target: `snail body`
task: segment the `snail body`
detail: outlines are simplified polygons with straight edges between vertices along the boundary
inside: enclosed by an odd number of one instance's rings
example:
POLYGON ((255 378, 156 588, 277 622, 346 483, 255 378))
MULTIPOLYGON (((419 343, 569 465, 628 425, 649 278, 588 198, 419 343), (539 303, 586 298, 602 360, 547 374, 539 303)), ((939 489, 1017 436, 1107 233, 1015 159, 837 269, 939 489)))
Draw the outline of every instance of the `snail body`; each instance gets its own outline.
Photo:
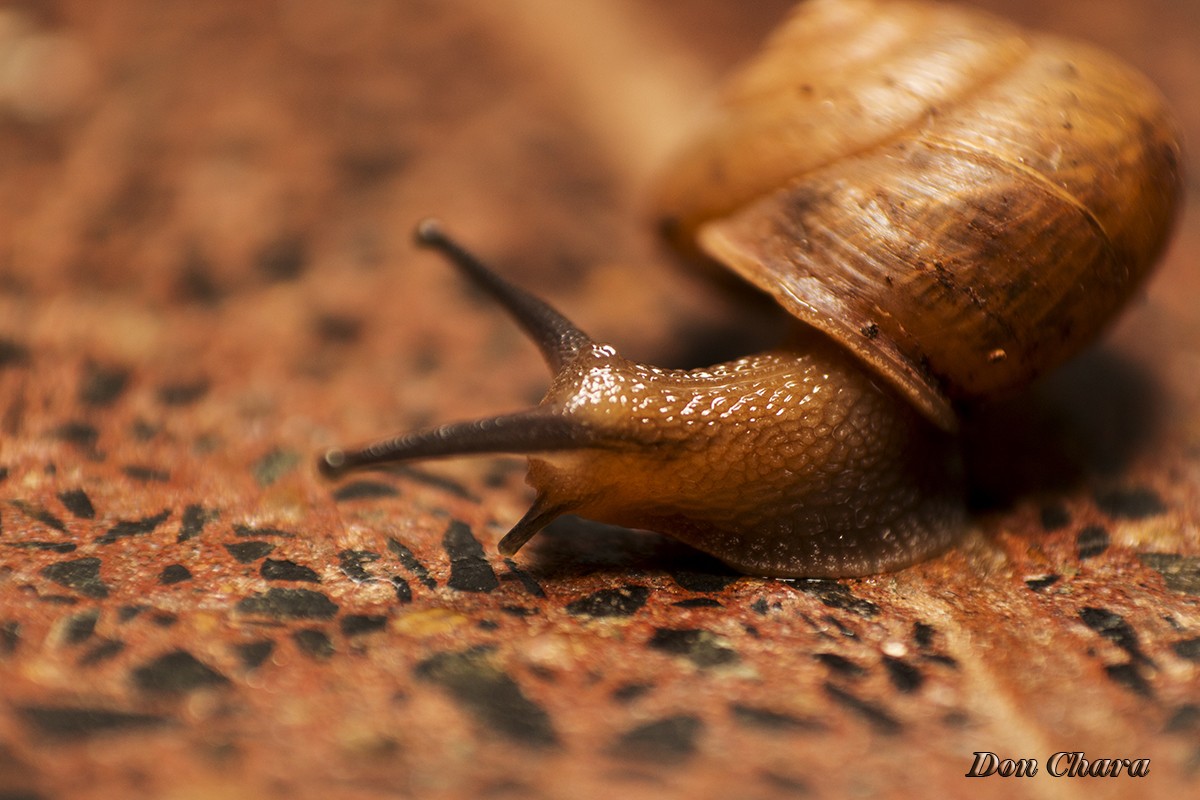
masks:
POLYGON ((1158 93, 1134 71, 1092 48, 1018 30, 982 13, 925 3, 872 0, 814 0, 799 9, 730 84, 715 115, 666 171, 655 202, 663 229, 687 252, 716 260, 771 294, 804 324, 776 350, 697 371, 666 370, 630 362, 587 336, 549 306, 493 274, 431 222, 418 228, 418 242, 438 248, 509 310, 540 347, 556 378, 541 404, 528 411, 408 434, 351 450, 330 450, 319 464, 328 476, 385 462, 487 452, 528 453, 536 502, 499 545, 510 556, 549 521, 565 513, 667 533, 750 573, 781 576, 850 576, 899 568, 946 549, 964 525, 955 407, 1019 386, 1075 354, 1109 321, 1149 273, 1170 232, 1180 187, 1178 138, 1158 93))

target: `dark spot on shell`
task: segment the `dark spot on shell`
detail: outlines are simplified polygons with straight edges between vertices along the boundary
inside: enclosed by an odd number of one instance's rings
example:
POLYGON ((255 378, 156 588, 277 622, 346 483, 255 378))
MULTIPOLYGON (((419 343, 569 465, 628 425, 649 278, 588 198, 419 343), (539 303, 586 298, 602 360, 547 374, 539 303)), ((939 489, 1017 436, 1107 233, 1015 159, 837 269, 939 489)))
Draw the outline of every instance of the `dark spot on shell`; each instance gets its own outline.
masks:
POLYGON ((265 592, 256 593, 240 601, 237 607, 238 611, 248 614, 269 616, 281 619, 328 619, 336 615, 339 607, 323 593, 307 589, 273 588, 265 592))
POLYGON ((321 314, 314 319, 312 325, 315 335, 323 341, 333 344, 348 344, 356 342, 361 336, 363 324, 359 318, 335 314, 321 314))
POLYGON ((212 274, 212 265, 208 258, 195 247, 188 249, 183 256, 175 286, 175 291, 182 302, 210 306, 216 305, 221 299, 223 293, 212 274))
POLYGON ((1086 626, 1131 655, 1135 659, 1150 661, 1140 651, 1136 633, 1130 624, 1120 615, 1105 609, 1092 607, 1086 607, 1079 610, 1079 616, 1086 626))
POLYGON ((854 679, 860 678, 868 673, 866 668, 847 658, 835 653, 814 653, 813 658, 835 673, 844 677, 854 679))
POLYGON ((41 570, 40 575, 58 584, 75 590, 88 597, 102 599, 108 597, 109 589, 100 578, 101 559, 94 557, 87 557, 48 565, 41 570))
POLYGON ((162 628, 169 628, 176 624, 178 620, 178 616, 170 612, 162 611, 153 611, 149 616, 149 621, 156 626, 162 628))
POLYGON ((899 658, 884 655, 883 662, 890 680, 895 688, 902 693, 911 693, 919 689, 924 683, 925 677, 917 667, 899 658))
POLYGON ((170 509, 165 509, 160 513, 137 520, 121 521, 114 525, 102 536, 95 539, 98 544, 111 544, 122 538, 144 535, 151 533, 170 517, 172 513, 170 509))
POLYGON ((214 509, 208 509, 198 504, 189 504, 184 510, 177 540, 178 544, 199 536, 202 532, 205 526, 219 517, 219 512, 214 509))
POLYGON ((418 678, 436 685, 447 691, 453 699, 486 728, 519 744, 540 748, 555 747, 559 741, 548 713, 524 694, 517 682, 493 664, 488 649, 476 648, 461 652, 437 654, 420 663, 414 672, 418 678))
POLYGON ((274 641, 269 639, 264 639, 236 644, 234 649, 244 669, 253 670, 261 666, 272 653, 275 647, 274 641))
POLYGON ((643 607, 650 595, 650 588, 633 584, 626 584, 619 588, 603 589, 566 604, 566 611, 572 615, 594 617, 622 617, 631 616, 643 607))
POLYGON ((734 720, 745 727, 774 732, 799 732, 824 730, 825 726, 816 720, 799 717, 772 709, 735 703, 730 706, 734 720))
POLYGON ((164 568, 159 575, 159 582, 164 585, 170 585, 186 581, 192 578, 191 572, 182 564, 172 564, 164 568))
POLYGON ((872 726, 877 732, 887 735, 894 735, 899 733, 902 727, 899 721, 885 710, 877 705, 864 700, 839 687, 827 682, 823 687, 827 696, 839 705, 853 712, 872 726))
POLYGON ((81 666, 90 666, 101 663, 115 657, 125 650, 126 644, 119 640, 108 640, 100 643, 85 653, 77 662, 81 666))
POLYGON ((400 496, 398 490, 391 485, 377 481, 365 480, 357 480, 339 487, 332 495, 335 501, 341 502, 360 499, 375 499, 400 496))
POLYGON ((1200 637, 1178 641, 1173 644, 1172 648, 1179 657, 1193 661, 1200 662, 1200 637))
POLYGON ((228 679, 220 673, 197 659, 188 651, 180 649, 165 654, 142 666, 135 669, 132 674, 133 682, 140 690, 151 693, 174 694, 187 692, 207 687, 223 686, 229 683, 228 679))
POLYGON ((210 384, 208 380, 202 378, 188 382, 167 384, 158 387, 157 398, 160 404, 168 406, 182 406, 191 404, 203 397, 208 392, 210 384))
POLYGON ((454 520, 450 524, 441 541, 451 561, 451 573, 448 585, 454 590, 479 593, 489 593, 498 588, 499 582, 492 568, 486 559, 483 549, 469 527, 464 523, 454 520))
POLYGON ((271 553, 276 546, 266 541, 249 541, 251 542, 225 543, 224 547, 234 559, 241 563, 250 563, 271 553))
POLYGON ((325 660, 331 657, 335 651, 332 641, 322 630, 309 628, 297 630, 291 636, 299 649, 307 655, 317 660, 325 660))
POLYGON ((1079 559, 1088 559, 1104 553, 1108 548, 1110 543, 1109 534, 1103 526, 1093 525, 1082 529, 1077 536, 1076 545, 1079 559))
POLYGON ((389 579, 393 586, 397 600, 399 603, 410 603, 413 599, 413 595, 412 590, 409 584, 404 578, 397 576, 393 576, 389 579))
POLYGON ((1200 706, 1190 703, 1185 703, 1175 710, 1164 727, 1164 731, 1168 733, 1183 733, 1194 734, 1200 732, 1200 706))
POLYGON ((77 446, 87 450, 93 450, 99 439, 99 431, 92 425, 78 421, 70 421, 59 426, 53 430, 53 436, 57 439, 77 446))
POLYGON ((634 682, 623 684, 614 689, 610 695, 614 701, 625 704, 633 701, 649 692, 654 688, 652 684, 634 682))
POLYGON ((111 406, 124 392, 129 385, 130 371, 124 367, 108 366, 92 363, 85 365, 81 382, 77 394, 78 401, 86 406, 103 407, 111 406))
POLYGON ((126 623, 138 616, 148 609, 148 606, 142 605, 132 605, 122 605, 118 610, 117 615, 119 623, 126 623))
POLYGON ((348 637, 385 630, 389 618, 382 614, 353 614, 344 616, 340 622, 341 632, 348 637))
POLYGON ((15 653, 20 641, 20 623, 15 620, 8 620, 0 624, 0 658, 5 658, 15 653))
POLYGON ((918 648, 924 650, 928 649, 932 646, 936 630, 932 625, 918 621, 913 624, 913 639, 918 648))
POLYGON ((267 558, 260 567, 260 573, 263 578, 269 580, 320 582, 320 578, 316 572, 309 567, 301 565, 289 560, 280 560, 267 558))
POLYGON ((1137 555, 1143 564, 1161 574, 1167 587, 1172 590, 1200 596, 1200 557, 1161 553, 1141 553, 1137 555))
POLYGON ((86 492, 82 488, 62 491, 58 496, 59 500, 68 511, 78 519, 94 519, 95 511, 90 499, 86 492))
POLYGON ((695 754, 698 748, 697 740, 704 729, 703 722, 697 717, 690 715, 675 715, 640 725, 624 733, 610 749, 610 753, 615 757, 627 760, 661 763, 676 763, 686 760, 695 754))
POLYGON ((1116 489, 1099 493, 1095 497, 1096 504, 1105 514, 1116 519, 1139 520, 1165 513, 1166 507, 1156 493, 1147 488, 1130 488, 1126 489, 1116 489))
POLYGON ((389 537, 388 542, 388 549, 399 559, 400 563, 422 583, 426 588, 433 589, 437 585, 426 567, 417 559, 409 548, 397 540, 389 537))
POLYGON ((648 643, 648 647, 685 658, 698 667, 709 667, 736 663, 739 659, 737 652, 726 646, 721 639, 709 631, 700 629, 683 629, 657 628, 648 643))
POLYGON ((256 257, 256 265, 266 279, 273 282, 279 282, 295 280, 302 275, 307 266, 309 258, 307 242, 299 235, 285 235, 265 245, 256 257))
POLYGON ((40 706, 18 706, 15 713, 35 735, 48 739, 67 742, 84 740, 96 735, 160 727, 168 723, 170 719, 157 715, 94 707, 40 706))

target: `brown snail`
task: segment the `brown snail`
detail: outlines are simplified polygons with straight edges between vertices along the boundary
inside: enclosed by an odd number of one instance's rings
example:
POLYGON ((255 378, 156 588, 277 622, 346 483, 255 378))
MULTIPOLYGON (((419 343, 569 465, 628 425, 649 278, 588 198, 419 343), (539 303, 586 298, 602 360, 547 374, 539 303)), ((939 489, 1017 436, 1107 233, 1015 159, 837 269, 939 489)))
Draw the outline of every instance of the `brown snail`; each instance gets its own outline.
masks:
POLYGON ((773 576, 853 576, 898 568, 940 551, 952 542, 964 521, 955 407, 1020 386, 1065 360, 1093 339, 1143 281, 1165 245, 1181 185, 1178 136, 1158 92, 1135 71, 1092 47, 1017 29, 987 14, 923 2, 814 0, 801 6, 727 86, 715 115, 666 172, 656 199, 664 229, 683 249, 717 260, 771 295, 803 322, 785 346, 699 371, 665 370, 630 362, 588 337, 550 307, 492 274, 431 222, 418 228, 418 241, 439 249, 504 305, 535 340, 556 376, 542 404, 525 412, 411 433, 353 450, 329 450, 319 464, 326 475, 392 461, 486 452, 528 453, 536 503, 498 545, 509 556, 547 523, 565 513, 669 534, 744 571, 773 576))

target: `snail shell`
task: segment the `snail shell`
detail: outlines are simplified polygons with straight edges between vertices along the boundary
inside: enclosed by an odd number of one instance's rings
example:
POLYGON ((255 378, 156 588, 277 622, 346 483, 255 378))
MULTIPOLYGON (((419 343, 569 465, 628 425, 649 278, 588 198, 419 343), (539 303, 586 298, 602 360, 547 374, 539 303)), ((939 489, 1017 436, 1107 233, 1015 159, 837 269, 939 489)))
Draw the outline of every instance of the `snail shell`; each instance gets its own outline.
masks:
POLYGON ((1162 250, 1175 215, 1181 186, 1179 136, 1159 92, 1139 73, 1095 47, 1024 31, 983 12, 927 3, 872 0, 814 0, 800 6, 726 88, 713 115, 665 173, 655 202, 666 231, 686 248, 697 248, 773 296, 789 311, 853 351, 945 430, 956 427, 952 402, 987 397, 1027 383, 1085 347, 1142 282, 1162 250))

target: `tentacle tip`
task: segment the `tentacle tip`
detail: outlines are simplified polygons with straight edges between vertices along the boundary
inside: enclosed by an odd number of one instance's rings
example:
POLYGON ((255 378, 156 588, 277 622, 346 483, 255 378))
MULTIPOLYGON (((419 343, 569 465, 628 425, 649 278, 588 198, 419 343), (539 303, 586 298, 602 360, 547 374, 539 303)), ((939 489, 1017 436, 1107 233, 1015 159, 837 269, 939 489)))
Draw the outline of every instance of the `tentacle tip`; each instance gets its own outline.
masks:
POLYGON ((346 464, 347 460, 345 451, 335 448, 327 451, 318 459, 317 466, 318 470, 323 477, 327 479, 335 479, 343 474, 346 468, 346 464))
POLYGON ((414 230, 414 239, 418 245, 427 246, 439 244, 445 240, 445 234, 440 221, 436 218, 432 217, 422 219, 418 222, 414 230))

